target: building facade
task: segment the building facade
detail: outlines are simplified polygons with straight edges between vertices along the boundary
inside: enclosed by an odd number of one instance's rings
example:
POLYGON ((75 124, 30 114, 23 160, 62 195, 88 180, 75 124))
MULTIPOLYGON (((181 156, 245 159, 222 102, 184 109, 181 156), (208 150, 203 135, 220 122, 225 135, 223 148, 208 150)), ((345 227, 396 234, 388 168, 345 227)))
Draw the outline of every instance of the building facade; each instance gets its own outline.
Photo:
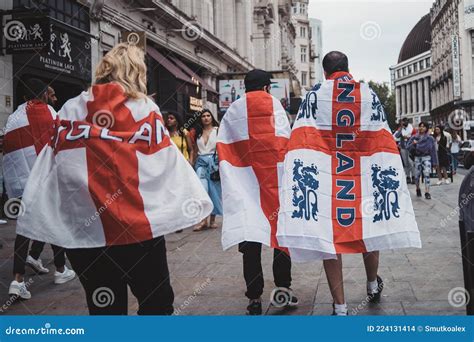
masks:
POLYGON ((50 1, 28 0, 7 0, 0 3, 0 9, 7 10, 1 18, 4 25, 13 19, 25 20, 26 14, 33 9, 41 25, 51 24, 53 28, 48 39, 54 40, 54 44, 41 50, 21 51, 0 55, 0 125, 4 125, 8 116, 21 101, 21 82, 34 75, 51 84, 56 90, 59 100, 58 108, 68 99, 79 94, 93 82, 93 71, 101 57, 115 45, 130 38, 139 39, 141 46, 146 49, 148 69, 148 89, 163 111, 172 110, 186 115, 203 108, 209 108, 214 113, 218 112, 219 97, 218 80, 230 74, 243 74, 252 68, 260 68, 282 74, 290 80, 288 92, 295 97, 301 96, 301 92, 295 59, 295 41, 297 32, 292 20, 292 0, 178 0, 162 1, 158 0, 116 1, 92 0, 60 0, 50 1), (38 59, 32 65, 30 61, 33 56, 38 59), (144 31, 146 36, 140 38, 144 31))
POLYGON ((430 115, 431 101, 430 89, 431 79, 431 52, 430 48, 431 34, 430 16, 428 13, 420 20, 410 32, 401 48, 399 56, 398 63, 390 68, 392 77, 392 87, 395 92, 396 100, 396 107, 397 119, 407 118, 416 125, 422 121, 431 121, 430 115))
POLYGON ((315 48, 312 39, 312 32, 308 15, 308 0, 300 0, 293 3, 291 16, 296 30, 296 36, 294 54, 295 65, 297 77, 300 83, 303 93, 310 90, 314 85, 315 81, 314 68, 314 61, 315 57, 314 50, 315 48))
POLYGON ((322 35, 323 25, 321 20, 314 18, 310 18, 311 37, 312 43, 312 52, 314 55, 314 62, 312 66, 313 68, 312 77, 315 81, 315 83, 321 83, 324 79, 324 74, 322 65, 323 55, 323 40, 322 35))

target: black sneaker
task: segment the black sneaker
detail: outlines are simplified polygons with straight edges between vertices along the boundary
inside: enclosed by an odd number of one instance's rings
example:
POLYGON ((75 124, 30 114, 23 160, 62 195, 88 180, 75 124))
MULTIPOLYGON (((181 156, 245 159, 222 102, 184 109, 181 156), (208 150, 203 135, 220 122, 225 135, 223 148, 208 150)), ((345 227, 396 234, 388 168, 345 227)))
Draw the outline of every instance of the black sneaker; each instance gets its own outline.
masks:
POLYGON ((262 305, 261 298, 257 298, 259 299, 254 299, 249 301, 249 305, 247 307, 247 315, 262 315, 262 305))
POLYGON ((430 201, 431 197, 430 193, 425 193, 425 197, 428 201, 429 199, 430 201))
POLYGON ((422 197, 422 194, 421 189, 417 189, 416 192, 417 197, 422 197))
POLYGON ((367 293, 367 298, 370 303, 378 303, 380 302, 381 294, 383 290, 384 284, 382 279, 380 278, 382 277, 377 276, 377 281, 378 285, 376 290, 378 291, 375 293, 367 293))
POLYGON ((290 288, 291 297, 287 305, 285 306, 290 307, 294 307, 298 306, 299 302, 298 298, 297 297, 293 295, 293 291, 290 288))

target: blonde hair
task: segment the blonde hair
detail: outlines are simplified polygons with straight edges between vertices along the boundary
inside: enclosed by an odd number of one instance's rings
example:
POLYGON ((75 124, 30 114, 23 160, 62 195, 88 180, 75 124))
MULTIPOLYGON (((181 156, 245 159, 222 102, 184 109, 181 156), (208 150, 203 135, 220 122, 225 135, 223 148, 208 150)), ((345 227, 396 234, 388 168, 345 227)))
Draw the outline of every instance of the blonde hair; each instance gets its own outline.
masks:
POLYGON ((144 52, 139 48, 133 45, 122 43, 117 45, 103 57, 96 69, 95 74, 95 84, 102 84, 112 82, 117 82, 125 88, 125 94, 131 98, 142 98, 146 97, 147 91, 146 68, 144 52))

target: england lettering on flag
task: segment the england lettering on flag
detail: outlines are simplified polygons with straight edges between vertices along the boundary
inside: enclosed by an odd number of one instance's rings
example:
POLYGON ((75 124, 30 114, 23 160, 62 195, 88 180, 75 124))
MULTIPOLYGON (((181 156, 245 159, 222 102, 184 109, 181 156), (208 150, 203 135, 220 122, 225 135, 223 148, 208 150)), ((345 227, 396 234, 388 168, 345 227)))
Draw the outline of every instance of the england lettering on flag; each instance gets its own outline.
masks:
POLYGON ((79 96, 68 101, 60 111, 55 135, 50 145, 39 155, 27 184, 23 199, 26 213, 18 219, 17 233, 36 240, 52 243, 67 248, 88 248, 131 244, 152 239, 197 224, 212 212, 212 203, 192 168, 169 138, 157 105, 148 98, 128 99, 120 85, 109 83, 94 86, 79 96))
POLYGON ((229 107, 222 120, 219 130, 217 145, 222 188, 223 210, 223 223, 222 240, 223 248, 227 249, 243 241, 259 242, 271 247, 283 249, 278 245, 276 237, 278 210, 279 206, 279 189, 285 151, 290 133, 289 122, 284 109, 278 99, 263 91, 253 91, 247 93, 229 107))
POLYGON ((5 187, 9 198, 17 198, 22 197, 28 178, 37 158, 37 156, 41 151, 50 141, 54 124, 57 114, 52 107, 38 100, 31 100, 19 106, 16 111, 9 116, 5 129, 3 165, 3 172, 5 183, 5 187))
POLYGON ((421 247, 420 237, 398 149, 389 129, 385 112, 377 96, 366 83, 355 82, 348 73, 335 73, 333 78, 316 86, 308 93, 299 110, 289 143, 284 163, 277 236, 280 245, 288 247, 294 261, 305 261, 324 258, 334 258, 337 253, 354 253, 408 247, 421 247))

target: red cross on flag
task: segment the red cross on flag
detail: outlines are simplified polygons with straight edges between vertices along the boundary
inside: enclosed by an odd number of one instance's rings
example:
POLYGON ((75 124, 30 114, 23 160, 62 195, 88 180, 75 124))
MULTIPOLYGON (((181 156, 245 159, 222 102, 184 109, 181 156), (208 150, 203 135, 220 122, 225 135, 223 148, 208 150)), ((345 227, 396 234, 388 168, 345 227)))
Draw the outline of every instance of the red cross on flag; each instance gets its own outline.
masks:
POLYGON ((53 108, 42 102, 37 100, 32 100, 19 106, 16 111, 9 116, 5 129, 4 147, 3 168, 5 187, 9 198, 18 198, 22 196, 30 173, 36 160, 38 155, 46 144, 50 142, 54 124, 57 114, 53 108))
POLYGON ((278 194, 285 152, 290 132, 290 127, 286 113, 278 99, 263 91, 253 91, 246 94, 241 98, 233 103, 226 112, 220 125, 217 145, 218 151, 222 190, 223 208, 223 220, 222 243, 225 249, 244 241, 260 242, 268 246, 279 248, 276 238, 277 221, 279 205, 279 198, 278 194))
POLYGON ((349 73, 340 72, 308 93, 300 108, 288 146, 288 152, 285 158, 280 201, 281 205, 278 222, 278 240, 281 245, 289 248, 294 261, 304 261, 323 258, 334 258, 337 253, 360 253, 368 251, 409 247, 421 247, 420 237, 398 149, 390 131, 384 109, 377 96, 366 83, 355 82, 349 73))
POLYGON ((40 154, 28 181, 23 199, 26 212, 18 221, 17 232, 30 238, 51 243, 68 248, 87 248, 131 244, 152 239, 196 224, 212 212, 212 203, 192 168, 169 138, 157 105, 147 98, 129 100, 119 84, 94 85, 90 90, 67 102, 59 113, 60 121, 51 145, 40 154))

